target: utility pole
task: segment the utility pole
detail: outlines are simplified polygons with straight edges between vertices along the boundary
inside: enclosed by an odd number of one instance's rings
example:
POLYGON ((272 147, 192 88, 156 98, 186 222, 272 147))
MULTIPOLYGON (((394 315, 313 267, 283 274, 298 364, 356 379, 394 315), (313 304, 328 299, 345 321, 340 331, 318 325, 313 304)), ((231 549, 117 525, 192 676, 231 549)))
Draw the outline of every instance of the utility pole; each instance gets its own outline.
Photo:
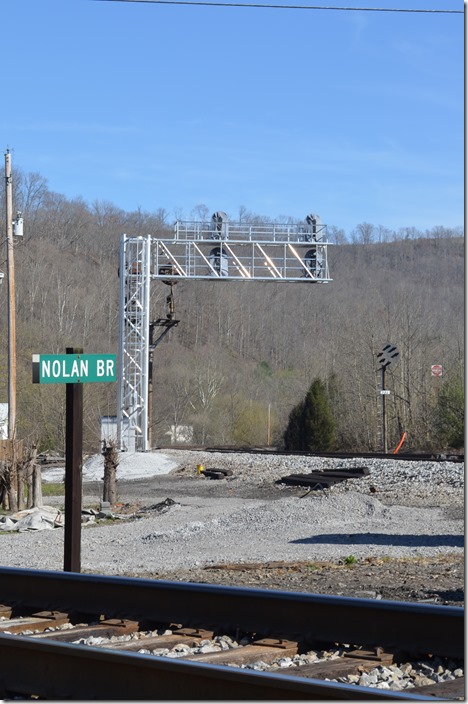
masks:
POLYGON ((8 148, 5 154, 6 206, 7 261, 8 293, 8 439, 14 441, 16 429, 16 323, 15 298, 14 267, 13 242, 13 204, 12 189, 11 156, 8 148))
POLYGON ((269 403, 268 406, 267 427, 267 446, 270 447, 271 437, 271 403, 269 403))

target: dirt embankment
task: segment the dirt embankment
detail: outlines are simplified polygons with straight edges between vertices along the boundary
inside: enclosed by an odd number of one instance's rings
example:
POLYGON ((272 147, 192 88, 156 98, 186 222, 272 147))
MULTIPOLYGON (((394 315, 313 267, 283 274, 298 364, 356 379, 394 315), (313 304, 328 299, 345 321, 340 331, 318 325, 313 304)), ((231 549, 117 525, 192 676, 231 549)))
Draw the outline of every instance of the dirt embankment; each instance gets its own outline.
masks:
POLYGON ((241 564, 223 565, 197 569, 153 572, 137 576, 167 580, 282 590, 364 598, 377 598, 400 601, 416 601, 458 606, 464 606, 464 556, 455 554, 431 558, 369 558, 353 561, 351 555, 347 561, 331 562, 241 564))

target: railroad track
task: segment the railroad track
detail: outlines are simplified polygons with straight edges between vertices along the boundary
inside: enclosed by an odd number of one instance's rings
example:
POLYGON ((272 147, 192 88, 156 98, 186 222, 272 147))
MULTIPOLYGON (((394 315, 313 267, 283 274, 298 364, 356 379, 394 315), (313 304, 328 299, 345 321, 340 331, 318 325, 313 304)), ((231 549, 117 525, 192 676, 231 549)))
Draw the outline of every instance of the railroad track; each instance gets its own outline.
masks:
POLYGON ((464 453, 398 453, 360 452, 339 452, 319 453, 300 451, 287 451, 270 448, 230 447, 223 446, 217 447, 211 447, 187 445, 162 445, 153 449, 164 450, 177 449, 187 451, 195 451, 225 453, 247 453, 254 454, 294 456, 320 457, 342 459, 355 459, 359 458, 372 459, 381 459, 441 462, 449 461, 462 463, 464 460, 464 453))
POLYGON ((207 585, 7 568, 0 568, 0 695, 51 699, 182 700, 379 700, 390 699, 423 700, 434 696, 447 699, 463 698, 464 678, 398 691, 365 687, 343 681, 352 674, 355 678, 379 668, 410 661, 450 662, 452 668, 462 667, 464 643, 464 608, 349 598, 207 585), (311 651, 333 650, 337 656, 287 668, 278 667, 278 662, 311 651), (263 672, 248 668, 262 660, 263 672))

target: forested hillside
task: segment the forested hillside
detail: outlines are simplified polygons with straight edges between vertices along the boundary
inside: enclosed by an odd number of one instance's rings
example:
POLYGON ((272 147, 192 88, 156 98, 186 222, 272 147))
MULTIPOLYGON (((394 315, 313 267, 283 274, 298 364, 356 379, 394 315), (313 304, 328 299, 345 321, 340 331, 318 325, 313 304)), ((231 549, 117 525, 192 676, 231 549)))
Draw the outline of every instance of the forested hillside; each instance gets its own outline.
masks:
MULTIPOLYGON (((392 392, 387 399, 389 448, 395 447, 403 431, 407 431, 407 448, 427 449, 460 444, 460 428, 463 421, 464 303, 464 242, 461 232, 437 226, 425 233, 410 227, 395 233, 384 227, 361 222, 350 234, 331 226, 329 232, 336 245, 328 250, 332 283, 321 285, 264 282, 179 282, 174 288, 176 326, 156 349, 154 360, 154 411, 153 444, 168 443, 167 431, 174 425, 194 426, 194 442, 208 444, 266 445, 269 415, 272 445, 280 445, 291 409, 306 393, 312 381, 319 376, 326 385, 336 425, 337 448, 345 449, 380 449, 381 410, 380 377, 376 356, 388 340, 400 349, 400 363, 387 376, 387 386, 392 392), (431 376, 431 364, 443 364, 443 379, 431 376)), ((118 252, 121 233, 133 236, 171 232, 171 219, 163 208, 151 213, 125 212, 110 203, 98 202, 91 205, 50 192, 43 176, 15 172, 14 208, 24 212, 24 238, 15 246, 18 372, 18 436, 46 447, 64 448, 64 386, 40 386, 31 384, 31 354, 61 353, 69 346, 82 346, 86 352, 118 352, 118 252)), ((90 384, 85 389, 85 444, 96 452, 99 446, 99 416, 116 414, 116 385, 90 384)), ((7 402, 7 287, 3 284, 0 317, 0 402, 7 402)), ((154 318, 164 316, 167 285, 155 281, 152 305, 154 318)), ((242 208, 230 218, 259 219, 242 208)), ((206 215, 207 206, 198 206, 188 216, 206 215)))

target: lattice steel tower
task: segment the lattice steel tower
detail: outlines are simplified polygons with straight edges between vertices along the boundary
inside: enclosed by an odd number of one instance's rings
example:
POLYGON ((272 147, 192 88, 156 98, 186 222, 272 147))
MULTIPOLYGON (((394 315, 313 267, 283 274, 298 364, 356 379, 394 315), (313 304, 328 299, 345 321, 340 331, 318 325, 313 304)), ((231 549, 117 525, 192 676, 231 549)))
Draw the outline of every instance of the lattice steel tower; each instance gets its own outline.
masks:
POLYGON ((148 451, 148 398, 150 346, 150 283, 159 279, 169 283, 186 279, 230 281, 277 281, 310 284, 330 283, 327 255, 327 228, 316 215, 308 215, 303 222, 296 224, 254 224, 230 222, 224 212, 215 212, 210 221, 176 221, 172 237, 168 238, 122 236, 120 254, 120 322, 118 412, 118 442, 121 449, 148 451))

